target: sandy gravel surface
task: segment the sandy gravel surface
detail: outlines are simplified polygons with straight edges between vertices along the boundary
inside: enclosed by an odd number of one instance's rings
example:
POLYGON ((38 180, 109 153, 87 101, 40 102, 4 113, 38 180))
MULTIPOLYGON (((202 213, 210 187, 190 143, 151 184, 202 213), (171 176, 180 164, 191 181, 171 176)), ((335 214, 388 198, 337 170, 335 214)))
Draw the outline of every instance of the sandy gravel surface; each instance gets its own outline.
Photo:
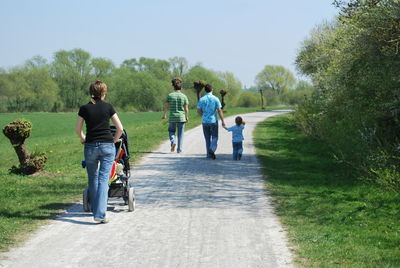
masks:
MULTIPOLYGON (((220 136, 216 160, 206 159, 202 129, 198 127, 185 133, 183 154, 169 153, 169 142, 165 142, 155 151, 147 154, 132 170, 137 199, 135 212, 128 212, 121 199, 110 199, 108 209, 109 224, 95 224, 89 213, 83 213, 81 204, 74 205, 50 224, 42 227, 35 233, 22 246, 2 255, 0 267, 179 267, 293 267, 292 256, 287 244, 286 235, 273 211, 264 187, 252 140, 252 133, 256 123, 268 117, 283 113, 283 111, 253 113, 242 115, 247 124, 245 130, 244 155, 241 161, 232 161, 231 134, 220 128, 220 136)), ((234 117, 226 119, 227 126, 233 125, 234 117)))

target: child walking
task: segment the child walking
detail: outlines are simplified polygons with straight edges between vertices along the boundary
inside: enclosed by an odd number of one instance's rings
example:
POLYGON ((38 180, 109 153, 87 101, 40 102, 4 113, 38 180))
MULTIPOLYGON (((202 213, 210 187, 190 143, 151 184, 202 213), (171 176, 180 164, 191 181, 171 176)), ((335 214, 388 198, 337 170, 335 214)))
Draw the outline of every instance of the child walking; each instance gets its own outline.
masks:
POLYGON ((235 120, 236 125, 233 126, 229 128, 224 127, 227 131, 232 132, 232 136, 233 156, 233 160, 240 160, 242 156, 243 150, 243 142, 244 138, 243 135, 243 131, 245 123, 242 118, 243 117, 237 116, 235 120))

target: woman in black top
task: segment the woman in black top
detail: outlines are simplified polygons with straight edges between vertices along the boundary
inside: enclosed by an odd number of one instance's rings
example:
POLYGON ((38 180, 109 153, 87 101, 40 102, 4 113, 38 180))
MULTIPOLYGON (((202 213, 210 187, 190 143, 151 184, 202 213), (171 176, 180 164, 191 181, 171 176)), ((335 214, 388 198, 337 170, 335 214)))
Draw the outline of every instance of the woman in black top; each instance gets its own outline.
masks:
POLYGON ((89 103, 80 107, 76 127, 76 132, 84 146, 84 153, 88 178, 89 192, 91 203, 91 208, 95 222, 105 223, 109 222, 106 216, 108 194, 108 186, 109 176, 115 156, 115 148, 114 143, 116 143, 122 134, 123 127, 112 105, 103 101, 107 92, 107 85, 101 81, 96 81, 91 84, 89 90, 91 95, 91 99, 89 103), (114 136, 112 135, 109 122, 111 118, 117 130, 114 136), (81 132, 84 120, 86 124, 86 136, 81 132))

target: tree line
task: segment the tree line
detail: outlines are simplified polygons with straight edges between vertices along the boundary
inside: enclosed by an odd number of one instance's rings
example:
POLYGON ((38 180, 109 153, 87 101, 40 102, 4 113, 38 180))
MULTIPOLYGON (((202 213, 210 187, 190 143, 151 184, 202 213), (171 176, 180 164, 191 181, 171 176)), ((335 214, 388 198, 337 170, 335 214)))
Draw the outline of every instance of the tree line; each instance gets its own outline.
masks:
POLYGON ((334 22, 319 24, 304 41, 296 59, 296 64, 299 71, 310 77, 314 86, 313 94, 302 102, 296 114, 298 125, 306 132, 327 142, 332 148, 338 161, 344 162, 352 166, 366 178, 379 182, 393 189, 400 190, 400 78, 400 2, 392 0, 353 0, 349 1, 333 1, 340 12, 334 22))
MULTIPOLYGON (((242 86, 233 74, 228 72, 224 73, 215 72, 198 65, 189 68, 187 60, 182 57, 175 57, 168 60, 163 60, 148 58, 131 59, 125 60, 118 68, 111 60, 104 58, 92 58, 89 53, 81 49, 74 49, 69 51, 61 50, 54 53, 53 61, 49 63, 40 55, 26 61, 22 66, 15 67, 7 72, 4 70, 0 71, 0 112, 43 111, 74 111, 81 105, 88 101, 88 85, 95 80, 103 80, 108 86, 108 92, 107 99, 117 108, 128 111, 158 111, 163 108, 164 98, 171 89, 170 79, 176 75, 183 77, 186 89, 191 89, 190 81, 201 79, 213 84, 217 88, 228 88, 232 99, 238 94, 242 86)), ((193 106, 195 97, 192 91, 188 90, 187 93, 193 106)))
POLYGON ((74 111, 88 100, 88 85, 95 80, 103 80, 108 86, 108 93, 107 100, 120 110, 125 111, 159 111, 163 109, 164 98, 171 90, 171 78, 178 76, 183 79, 183 87, 190 101, 190 108, 194 108, 197 100, 196 91, 193 86, 193 81, 203 81, 214 86, 216 95, 219 95, 220 89, 228 92, 225 99, 228 107, 257 107, 265 100, 266 105, 283 103, 296 104, 305 93, 309 94, 311 85, 304 81, 297 82, 292 73, 281 66, 266 66, 257 77, 257 89, 243 90, 243 86, 233 73, 213 71, 204 67, 200 64, 189 66, 188 61, 183 57, 174 57, 167 60, 155 59, 142 57, 125 60, 117 67, 111 60, 99 57, 94 59, 88 52, 81 49, 74 49, 69 51, 63 50, 55 52, 51 63, 39 55, 28 60, 23 65, 14 67, 9 70, 0 69, 0 112, 46 111, 50 112, 69 111, 74 111))

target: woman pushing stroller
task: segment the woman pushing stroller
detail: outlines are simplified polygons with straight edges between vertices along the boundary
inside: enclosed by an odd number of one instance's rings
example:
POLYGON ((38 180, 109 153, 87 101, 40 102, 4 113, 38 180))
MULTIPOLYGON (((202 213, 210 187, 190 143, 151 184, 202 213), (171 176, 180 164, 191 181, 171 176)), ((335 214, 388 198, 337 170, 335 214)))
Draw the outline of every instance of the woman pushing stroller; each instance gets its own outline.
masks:
POLYGON ((76 127, 76 132, 84 146, 84 154, 88 179, 89 191, 91 203, 91 209, 94 217, 94 221, 101 223, 107 223, 106 213, 108 196, 109 182, 109 176, 115 156, 115 144, 119 139, 123 131, 123 127, 116 112, 111 104, 104 102, 107 92, 107 87, 104 82, 97 80, 90 85, 89 90, 92 99, 86 104, 80 107, 76 127), (109 120, 111 119, 116 128, 115 134, 113 137, 110 127, 109 120), (83 122, 86 124, 86 135, 82 132, 83 122))

